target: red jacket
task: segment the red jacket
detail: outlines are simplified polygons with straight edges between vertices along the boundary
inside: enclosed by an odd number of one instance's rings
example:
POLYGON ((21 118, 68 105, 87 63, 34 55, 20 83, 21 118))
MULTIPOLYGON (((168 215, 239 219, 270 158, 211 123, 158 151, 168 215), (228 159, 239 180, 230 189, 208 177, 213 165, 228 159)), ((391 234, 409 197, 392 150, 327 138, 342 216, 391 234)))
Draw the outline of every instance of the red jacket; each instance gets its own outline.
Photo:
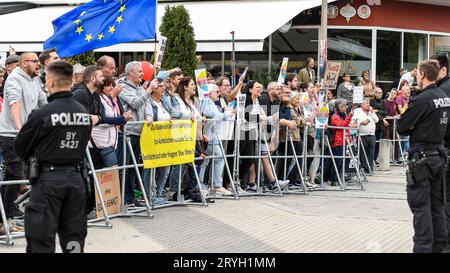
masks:
MULTIPOLYGON (((350 123, 352 118, 352 114, 347 115, 347 116, 345 120, 340 117, 336 112, 332 117, 331 122, 331 126, 348 127, 350 123)), ((343 129, 333 129, 334 133, 334 140, 332 144, 333 149, 335 147, 343 146, 343 129)), ((347 139, 351 139, 349 130, 346 131, 347 135, 347 139)))

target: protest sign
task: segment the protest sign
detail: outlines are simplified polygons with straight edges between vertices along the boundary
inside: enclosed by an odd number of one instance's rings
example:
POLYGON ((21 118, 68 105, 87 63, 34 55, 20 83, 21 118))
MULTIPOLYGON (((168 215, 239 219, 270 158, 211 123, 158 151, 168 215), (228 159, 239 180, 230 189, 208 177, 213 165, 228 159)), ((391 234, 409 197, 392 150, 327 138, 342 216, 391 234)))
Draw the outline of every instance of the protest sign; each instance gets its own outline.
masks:
POLYGON ((174 120, 170 121, 166 121, 154 122, 150 125, 144 125, 141 135, 140 141, 142 158, 144 162, 144 168, 152 168, 191 163, 194 161, 195 153, 195 143, 196 137, 197 121, 185 120, 174 120))
POLYGON ((364 99, 363 90, 363 86, 355 86, 353 90, 353 103, 363 103, 364 99))
POLYGON ((161 67, 163 57, 165 49, 167 42, 167 37, 162 36, 161 35, 157 46, 156 59, 156 63, 155 65, 157 69, 160 69, 161 67))
POLYGON ((324 77, 323 89, 336 89, 339 76, 340 69, 341 67, 341 63, 339 62, 327 62, 326 69, 324 77))
POLYGON ((318 113, 316 117, 316 122, 315 122, 317 130, 318 129, 324 129, 326 124, 328 124, 329 114, 329 110, 328 103, 321 102, 320 105, 318 113))
POLYGON ((195 73, 197 88, 198 92, 198 96, 200 100, 203 100, 208 98, 209 97, 208 82, 206 69, 199 69, 194 71, 195 73))
POLYGON ((309 96, 307 92, 303 92, 302 94, 301 92, 301 101, 303 105, 304 115, 305 119, 309 119, 307 118, 311 117, 310 104, 309 105, 310 101, 309 96))
MULTIPOLYGON (((103 199, 108 215, 111 215, 120 213, 121 199, 120 188, 119 175, 118 170, 105 171, 107 172, 95 173, 98 180, 100 189, 103 199)), ((98 219, 104 216, 104 214, 96 187, 95 186, 96 215, 98 219)))
POLYGON ((283 60, 280 70, 279 76, 278 78, 277 85, 281 85, 284 84, 285 79, 287 71, 288 63, 288 61, 289 59, 285 57, 283 60))

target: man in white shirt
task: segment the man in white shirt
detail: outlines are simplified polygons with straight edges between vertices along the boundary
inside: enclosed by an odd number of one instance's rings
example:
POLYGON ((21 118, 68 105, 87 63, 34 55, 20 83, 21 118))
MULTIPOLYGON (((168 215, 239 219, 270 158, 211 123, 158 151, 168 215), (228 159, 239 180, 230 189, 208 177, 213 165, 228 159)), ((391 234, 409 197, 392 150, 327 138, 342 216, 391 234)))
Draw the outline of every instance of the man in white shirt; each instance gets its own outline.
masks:
POLYGON ((373 170, 374 156, 376 141, 375 133, 376 129, 376 125, 379 121, 379 119, 375 113, 370 105, 370 99, 365 99, 361 106, 361 108, 355 109, 352 121, 356 122, 360 130, 360 134, 363 146, 367 157, 367 162, 363 151, 360 152, 360 161, 366 173, 370 173, 370 170, 373 170))

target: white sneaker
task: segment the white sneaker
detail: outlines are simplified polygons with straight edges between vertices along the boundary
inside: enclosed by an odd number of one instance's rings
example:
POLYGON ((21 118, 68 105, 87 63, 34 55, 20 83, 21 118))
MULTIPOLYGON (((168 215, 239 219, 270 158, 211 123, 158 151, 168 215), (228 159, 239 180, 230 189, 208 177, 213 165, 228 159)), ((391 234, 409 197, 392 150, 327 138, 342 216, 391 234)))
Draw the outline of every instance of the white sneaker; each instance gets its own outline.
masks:
POLYGON ((279 185, 282 190, 286 185, 288 185, 290 181, 289 179, 288 179, 286 180, 278 180, 279 185))
POLYGON ((233 194, 228 190, 223 187, 221 187, 213 189, 215 190, 216 194, 231 195, 233 194))

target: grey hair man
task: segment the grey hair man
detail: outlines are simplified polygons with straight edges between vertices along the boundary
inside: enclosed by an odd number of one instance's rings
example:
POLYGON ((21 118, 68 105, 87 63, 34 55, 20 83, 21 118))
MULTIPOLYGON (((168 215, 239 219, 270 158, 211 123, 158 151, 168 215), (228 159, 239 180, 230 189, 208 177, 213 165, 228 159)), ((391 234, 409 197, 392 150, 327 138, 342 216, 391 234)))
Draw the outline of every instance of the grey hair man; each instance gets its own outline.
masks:
MULTIPOLYGON (((35 109, 47 103, 47 99, 45 94, 41 88, 38 77, 39 71, 39 60, 37 54, 30 52, 26 52, 21 55, 19 59, 19 66, 13 70, 5 82, 4 93, 3 109, 0 115, 0 132, 0 140, 6 167, 6 171, 5 180, 21 180, 25 178, 24 169, 21 161, 15 152, 13 147, 15 135, 14 133, 6 133, 6 131, 15 131, 20 130, 31 112, 35 109)), ((20 231, 20 228, 16 226, 13 219, 15 206, 14 202, 18 197, 20 185, 10 185, 5 187, 4 198, 4 207, 10 230, 20 231)), ((0 229, 5 228, 2 224, 0 229)))
MULTIPOLYGON (((150 124, 153 119, 152 107, 150 102, 152 89, 155 89, 155 85, 152 83, 149 88, 145 89, 142 85, 143 69, 141 63, 136 61, 132 61, 125 66, 125 77, 119 80, 119 84, 122 88, 122 90, 119 94, 119 101, 123 107, 124 111, 131 113, 134 121, 142 121, 146 120, 150 124)), ((143 125, 141 123, 140 124, 127 126, 127 135, 130 139, 134 154, 137 159, 140 157, 140 137, 143 125)), ((134 170, 128 170, 125 189, 125 203, 129 205, 133 204, 137 206, 143 206, 134 197, 134 187, 136 175, 134 170)), ((129 153, 127 153, 126 165, 127 164, 131 163, 129 153)), ((118 159, 123 158, 121 149, 119 151, 118 159)))

